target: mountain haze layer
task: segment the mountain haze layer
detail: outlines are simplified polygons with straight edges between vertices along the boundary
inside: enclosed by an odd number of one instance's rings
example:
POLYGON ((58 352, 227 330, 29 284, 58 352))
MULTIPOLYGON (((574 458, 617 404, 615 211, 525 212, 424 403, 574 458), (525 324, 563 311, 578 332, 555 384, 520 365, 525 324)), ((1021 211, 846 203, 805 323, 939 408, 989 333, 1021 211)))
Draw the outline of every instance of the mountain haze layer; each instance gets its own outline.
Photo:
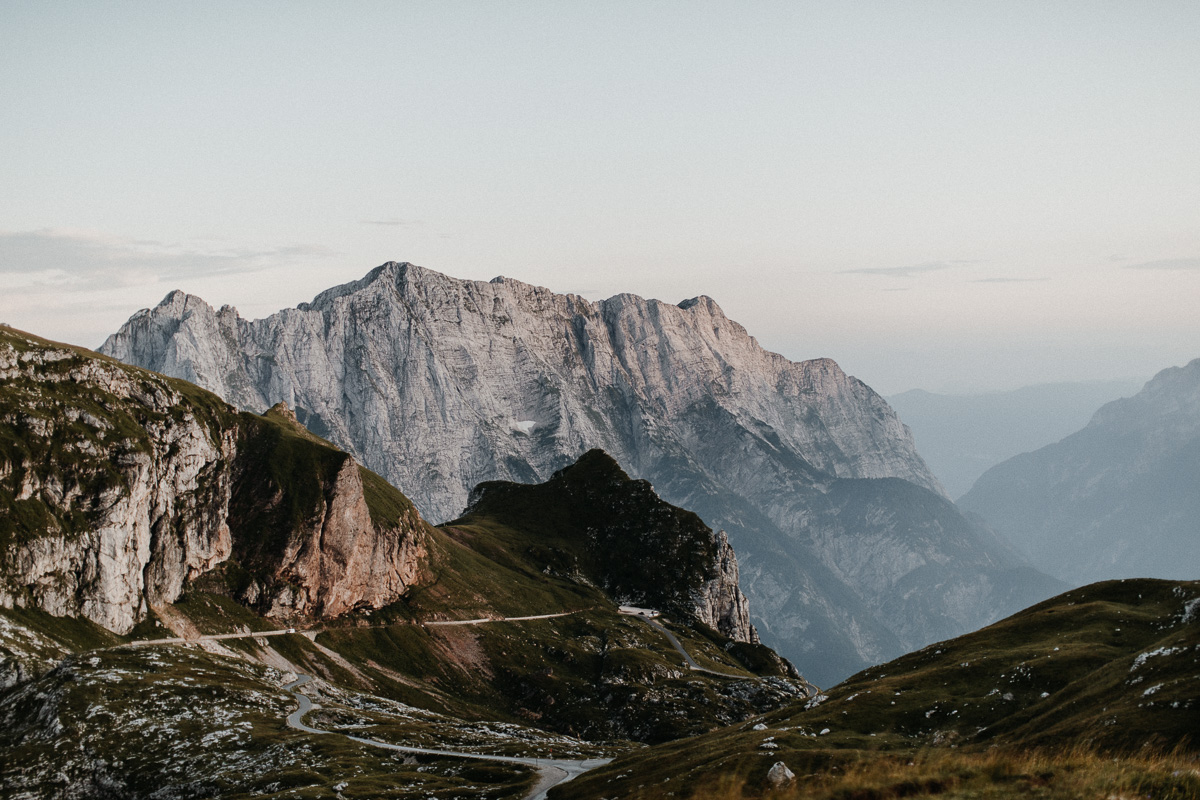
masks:
POLYGON ((247 410, 287 402, 307 427, 350 451, 402 489, 431 517, 447 520, 462 512, 472 486, 484 480, 542 481, 589 449, 603 448, 634 476, 650 480, 663 497, 727 531, 742 564, 742 581, 761 635, 817 681, 831 680, 913 647, 976 627, 1053 593, 1059 587, 1025 567, 1020 558, 955 510, 913 446, 908 431, 880 396, 826 358, 798 363, 766 351, 707 296, 673 305, 623 294, 597 303, 500 277, 488 282, 459 280, 409 264, 387 263, 358 281, 325 291, 307 304, 255 321, 244 320, 228 305, 217 311, 199 298, 173 291, 157 308, 136 313, 101 349, 118 359, 197 382, 247 410))
POLYGON ((1162 370, 1136 395, 1104 405, 1087 426, 1059 442, 1005 461, 986 472, 959 502, 963 507, 980 515, 1030 555, 1047 572, 1077 583, 1112 578, 1143 577, 1186 579, 1200 576, 1200 362, 1199 358, 1182 367, 1162 370))
POLYGON ((1009 391, 970 395, 939 394, 916 389, 887 397, 888 402, 910 429, 922 456, 953 499, 962 496, 987 469, 1007 459, 1058 441, 1083 427, 1099 407, 1110 401, 1137 393, 1144 381, 1114 380, 1033 385, 1009 391))

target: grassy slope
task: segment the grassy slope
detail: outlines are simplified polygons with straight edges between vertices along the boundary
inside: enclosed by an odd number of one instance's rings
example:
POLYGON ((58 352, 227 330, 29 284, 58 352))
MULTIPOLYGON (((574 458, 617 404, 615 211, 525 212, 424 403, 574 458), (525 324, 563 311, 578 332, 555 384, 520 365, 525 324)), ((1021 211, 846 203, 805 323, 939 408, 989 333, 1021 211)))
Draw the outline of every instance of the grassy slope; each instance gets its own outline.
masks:
MULTIPOLYGON (((204 798, 380 798, 523 797, 532 780, 529 769, 443 758, 413 758, 354 743, 339 736, 313 736, 289 729, 282 722, 295 703, 280 687, 283 675, 250 663, 176 647, 99 651, 67 659, 53 671, 5 696, 0 705, 0 749, 5 755, 0 773, 0 796, 52 797, 84 787, 85 796, 105 798, 163 796, 200 800, 204 798)), ((332 699, 326 703, 332 712, 340 708, 332 699)))
POLYGON ((417 588, 402 603, 328 627, 316 640, 347 658, 375 683, 378 690, 417 705, 470 718, 491 718, 535 724, 566 733, 597 739, 634 737, 652 742, 705 731, 762 707, 765 697, 756 696, 754 675, 719 647, 727 638, 677 623, 674 628, 697 659, 720 670, 744 675, 749 702, 732 695, 736 681, 686 672, 678 655, 665 639, 642 622, 617 615, 614 601, 594 586, 542 572, 539 559, 523 557, 528 548, 540 553, 541 539, 492 520, 476 517, 467 525, 451 525, 432 532, 434 582, 417 588), (574 611, 570 616, 552 619, 489 623, 475 626, 422 627, 409 621, 534 615, 574 611))
MULTIPOLYGON (((747 723, 692 740, 667 744, 632 754, 563 788, 556 797, 665 796, 668 787, 677 797, 704 796, 701 790, 725 782, 754 794, 762 789, 768 768, 781 759, 797 774, 819 773, 831 798, 847 786, 829 778, 835 764, 841 773, 878 771, 883 783, 894 773, 877 766, 900 758, 905 764, 928 749, 953 748, 955 758, 964 753, 982 753, 995 744, 1003 754, 1031 748, 1076 748, 1080 770, 1094 769, 1105 760, 1085 755, 1094 751, 1119 753, 1160 752, 1182 747, 1195 756, 1200 714, 1200 582, 1132 581, 1100 583, 1061 595, 974 633, 941 643, 856 675, 827 692, 827 699, 813 707, 793 706, 756 720, 762 731, 747 723)), ((954 762, 981 781, 987 759, 954 762)), ((926 777, 943 781, 951 760, 923 756, 925 763, 942 763, 926 777)))

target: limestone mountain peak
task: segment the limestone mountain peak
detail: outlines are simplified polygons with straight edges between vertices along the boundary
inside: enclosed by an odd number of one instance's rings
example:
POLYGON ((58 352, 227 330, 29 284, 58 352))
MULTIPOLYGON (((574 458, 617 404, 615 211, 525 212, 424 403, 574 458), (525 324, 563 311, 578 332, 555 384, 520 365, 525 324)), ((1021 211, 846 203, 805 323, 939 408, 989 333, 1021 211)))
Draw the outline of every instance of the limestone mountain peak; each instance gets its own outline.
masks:
MULTIPOLYGON (((462 280, 405 262, 387 262, 358 280, 329 289, 307 303, 252 322, 201 307, 166 307, 132 318, 101 349, 118 359, 195 381, 240 407, 258 412, 284 400, 304 426, 382 474, 436 522, 461 514, 475 486, 488 480, 542 483, 595 447, 609 453, 632 477, 649 480, 666 501, 695 511, 713 528, 724 528, 741 561, 743 583, 760 630, 804 671, 813 672, 813 655, 847 670, 983 623, 1033 597, 1021 592, 1005 597, 1008 578, 988 573, 1001 559, 987 554, 986 537, 960 517, 917 452, 910 433, 882 397, 827 358, 796 362, 764 348, 704 294, 674 304, 622 293, 599 302, 502 277, 488 281, 462 280), (900 479, 920 490, 896 510, 885 478, 900 479), (865 549, 847 525, 860 514, 878 540, 865 549), (931 583, 919 580, 920 570, 960 570, 931 583), (870 574, 868 591, 848 583, 858 574, 870 574), (968 565, 949 553, 971 553, 968 565)), ((818 682, 839 676, 816 672, 818 682)))

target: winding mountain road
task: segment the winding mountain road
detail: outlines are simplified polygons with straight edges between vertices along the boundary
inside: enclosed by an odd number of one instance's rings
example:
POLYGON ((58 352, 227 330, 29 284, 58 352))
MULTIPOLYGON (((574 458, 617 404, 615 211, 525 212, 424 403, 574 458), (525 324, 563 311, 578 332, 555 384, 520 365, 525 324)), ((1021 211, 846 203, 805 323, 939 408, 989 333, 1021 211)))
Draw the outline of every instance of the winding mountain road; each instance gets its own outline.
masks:
MULTIPOLYGON (((296 699, 297 708, 286 717, 286 724, 291 728, 315 735, 339 735, 362 744, 411 754, 481 760, 514 764, 531 767, 538 771, 539 778, 525 800, 545 800, 550 789, 594 768, 607 764, 612 760, 602 758, 578 760, 528 758, 406 746, 313 727, 304 722, 304 718, 313 708, 312 700, 299 690, 314 679, 309 675, 299 673, 297 679, 282 687, 296 699)), ((294 634, 315 637, 322 629, 289 629, 203 635, 190 638, 178 637, 130 642, 122 646, 143 646, 167 644, 188 644, 200 641, 266 637, 294 634)), ((753 676, 718 671, 701 666, 686 650, 674 634, 649 615, 658 613, 642 609, 629 611, 623 609, 620 613, 640 619, 663 635, 684 660, 690 670, 732 679, 747 679, 753 676)), ((475 625, 497 622, 549 619, 576 614, 579 610, 560 613, 514 617, 489 617, 464 620, 441 620, 416 623, 423 626, 442 626, 475 625)))
POLYGON ((690 670, 722 677, 744 679, 753 677, 741 674, 723 672, 703 667, 697 663, 685 649, 675 635, 654 619, 643 613, 622 610, 618 613, 640 619, 665 636, 670 643, 684 659, 690 670))
MULTIPOLYGON (((204 641, 224 640, 231 639, 268 637, 293 634, 303 635, 312 638, 325 630, 320 628, 303 629, 290 628, 270 631, 252 631, 232 633, 199 635, 192 637, 173 637, 149 640, 130 641, 118 647, 130 647, 169 644, 186 644, 204 641)), ((489 617, 464 620, 451 620, 429 621, 414 623, 423 627, 439 626, 477 625, 487 623, 547 619, 563 617, 579 613, 579 610, 549 614, 511 617, 489 617)), ((357 630, 377 628, 385 628, 404 623, 390 623, 386 625, 362 627, 357 630)))
POLYGON ((259 631, 219 634, 202 635, 190 638, 182 637, 175 637, 151 640, 139 640, 126 643, 118 647, 133 647, 166 644, 185 644, 203 641, 223 640, 245 638, 269 637, 292 634, 311 635, 320 631, 299 631, 294 628, 285 629, 269 631, 259 631))
POLYGON ((549 789, 570 780, 587 771, 609 763, 612 759, 587 759, 583 760, 543 759, 483 754, 459 751, 404 746, 339 732, 316 728, 304 723, 303 718, 314 708, 311 699, 298 690, 313 679, 311 675, 299 675, 297 679, 283 687, 296 699, 298 706, 286 719, 287 726, 312 734, 340 735, 359 743, 405 753, 493 761, 532 767, 538 771, 539 778, 526 800, 544 800, 549 789))

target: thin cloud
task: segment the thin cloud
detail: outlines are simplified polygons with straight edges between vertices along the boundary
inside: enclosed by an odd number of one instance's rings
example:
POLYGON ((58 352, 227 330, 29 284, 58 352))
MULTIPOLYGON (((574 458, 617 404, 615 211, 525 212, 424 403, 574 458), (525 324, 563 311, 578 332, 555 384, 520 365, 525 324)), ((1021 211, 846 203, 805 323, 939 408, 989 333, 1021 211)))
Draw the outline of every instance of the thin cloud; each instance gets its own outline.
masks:
POLYGON ((1181 258, 1179 259, 1170 259, 1158 260, 1129 265, 1124 268, 1135 270, 1187 270, 1189 271, 1200 270, 1200 258, 1181 258))
POLYGON ((964 261, 937 261, 897 267, 869 268, 863 268, 839 271, 839 274, 858 274, 897 277, 910 277, 920 274, 949 269, 970 264, 975 262, 964 261))
POLYGON ((1016 283, 1039 282, 1044 282, 1049 280, 1049 278, 1043 277, 1034 278, 1030 277, 1013 277, 997 276, 993 277, 974 279, 969 282, 976 283, 994 283, 999 284, 1016 283))
POLYGON ((253 273, 280 266, 280 262, 331 257, 334 252, 322 246, 300 243, 265 249, 235 248, 203 249, 147 240, 124 239, 92 233, 79 233, 47 229, 22 232, 0 232, 0 273, 21 286, 53 286, 68 291, 82 291, 134 285, 154 281, 253 273))
POLYGON ((422 220, 409 220, 398 218, 381 218, 383 219, 365 220, 360 220, 360 224, 374 225, 379 226, 412 226, 422 224, 422 220))

